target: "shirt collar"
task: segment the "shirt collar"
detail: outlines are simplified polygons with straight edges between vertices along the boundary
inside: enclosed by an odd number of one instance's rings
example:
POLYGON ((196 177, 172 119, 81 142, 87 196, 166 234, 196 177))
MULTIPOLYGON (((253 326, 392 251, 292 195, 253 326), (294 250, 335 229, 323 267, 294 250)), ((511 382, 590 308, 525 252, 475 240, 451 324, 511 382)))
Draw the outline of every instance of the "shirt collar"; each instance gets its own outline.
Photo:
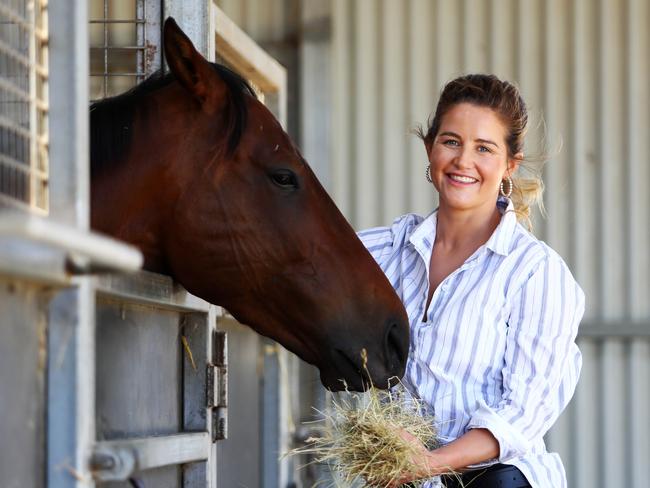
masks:
POLYGON ((510 253, 510 248, 517 222, 517 219, 512 200, 506 197, 500 196, 497 201, 497 206, 502 216, 501 220, 493 233, 486 243, 486 247, 495 253, 506 256, 510 253))
MULTIPOLYGON (((496 204, 502 216, 498 226, 485 244, 486 248, 497 254, 507 256, 510 251, 510 245, 513 238, 517 220, 512 201, 508 198, 500 196, 496 204)), ((409 240, 420 254, 425 258, 431 254, 436 235, 437 217, 438 209, 436 209, 423 220, 416 228, 410 236, 409 240)))

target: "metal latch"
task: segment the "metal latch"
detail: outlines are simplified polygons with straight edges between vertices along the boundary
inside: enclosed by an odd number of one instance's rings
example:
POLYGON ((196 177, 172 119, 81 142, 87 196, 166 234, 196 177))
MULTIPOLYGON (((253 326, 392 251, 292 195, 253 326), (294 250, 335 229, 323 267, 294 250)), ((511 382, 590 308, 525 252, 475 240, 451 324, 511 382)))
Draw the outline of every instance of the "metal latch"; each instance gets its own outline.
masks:
POLYGON ((208 364, 207 377, 207 392, 208 406, 211 410, 212 426, 212 442, 227 439, 227 423, 228 391, 227 364, 227 336, 225 331, 213 331, 212 358, 212 362, 208 364))

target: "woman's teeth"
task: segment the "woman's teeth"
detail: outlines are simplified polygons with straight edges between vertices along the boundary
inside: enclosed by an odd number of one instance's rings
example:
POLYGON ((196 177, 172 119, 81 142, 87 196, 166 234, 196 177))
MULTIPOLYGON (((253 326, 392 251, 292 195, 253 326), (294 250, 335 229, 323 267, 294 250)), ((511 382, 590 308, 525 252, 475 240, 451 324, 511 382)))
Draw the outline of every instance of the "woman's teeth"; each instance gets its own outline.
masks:
POLYGON ((452 180, 463 183, 473 183, 477 181, 476 179, 471 177, 458 175, 452 174, 448 175, 452 180))

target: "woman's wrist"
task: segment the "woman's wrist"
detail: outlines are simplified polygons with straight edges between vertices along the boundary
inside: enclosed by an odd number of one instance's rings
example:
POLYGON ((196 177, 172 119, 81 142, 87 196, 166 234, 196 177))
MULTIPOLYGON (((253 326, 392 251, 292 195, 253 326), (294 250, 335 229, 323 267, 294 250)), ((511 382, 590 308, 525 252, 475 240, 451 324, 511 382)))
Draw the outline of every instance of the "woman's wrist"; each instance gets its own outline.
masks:
POLYGON ((431 452, 432 459, 443 472, 460 471, 468 466, 498 458, 499 454, 499 443, 489 430, 481 428, 472 429, 457 439, 431 452))
POLYGON ((437 449, 428 452, 423 460, 423 477, 428 477, 451 473, 457 470, 453 465, 453 460, 447 455, 448 453, 444 450, 437 449))

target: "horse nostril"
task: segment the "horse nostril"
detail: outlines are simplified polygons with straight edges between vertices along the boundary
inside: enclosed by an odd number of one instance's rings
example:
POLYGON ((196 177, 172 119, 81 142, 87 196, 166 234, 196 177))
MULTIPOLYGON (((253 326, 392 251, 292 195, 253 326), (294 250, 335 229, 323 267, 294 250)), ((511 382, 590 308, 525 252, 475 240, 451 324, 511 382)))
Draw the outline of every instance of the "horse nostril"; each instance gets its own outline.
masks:
POLYGON ((387 328, 384 343, 384 352, 386 360, 386 365, 389 371, 393 372, 393 371, 401 369, 405 364, 407 356, 407 350, 403 345, 408 341, 404 341, 400 335, 399 331, 399 327, 397 323, 391 322, 387 328))

